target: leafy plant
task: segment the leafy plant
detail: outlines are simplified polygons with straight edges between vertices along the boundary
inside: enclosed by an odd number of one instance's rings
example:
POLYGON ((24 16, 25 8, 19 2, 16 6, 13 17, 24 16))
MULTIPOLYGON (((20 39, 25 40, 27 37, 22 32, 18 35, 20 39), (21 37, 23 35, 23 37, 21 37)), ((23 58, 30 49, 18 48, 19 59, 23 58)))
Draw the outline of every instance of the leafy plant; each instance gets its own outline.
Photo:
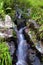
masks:
POLYGON ((8 46, 7 46, 6 42, 0 42, 0 65, 12 65, 12 62, 9 50, 8 46))
POLYGON ((43 24, 39 27, 40 39, 43 39, 43 24))
POLYGON ((0 0, 0 15, 1 17, 4 18, 6 14, 9 14, 9 15, 11 14, 11 15, 14 14, 14 11, 13 10, 14 10, 14 4, 13 4, 14 3, 14 0, 7 0, 7 1, 6 0, 0 0), (11 13, 9 14, 9 13, 11 13))

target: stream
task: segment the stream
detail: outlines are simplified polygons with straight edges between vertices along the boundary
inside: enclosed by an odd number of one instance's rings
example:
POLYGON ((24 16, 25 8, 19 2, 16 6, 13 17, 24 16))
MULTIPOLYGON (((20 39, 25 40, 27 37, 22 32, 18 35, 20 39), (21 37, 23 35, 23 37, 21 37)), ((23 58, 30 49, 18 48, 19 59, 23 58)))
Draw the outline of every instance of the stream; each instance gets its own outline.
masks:
MULTIPOLYGON (((9 30, 9 29, 4 32, 2 31, 0 32, 0 36, 2 36, 8 39, 8 40, 6 41, 9 47, 9 52, 10 52, 13 61, 12 62, 13 62, 13 65, 43 65, 43 63, 41 64, 40 60, 41 54, 39 50, 40 50, 38 46, 37 48, 35 47, 35 49, 34 49, 31 47, 32 46, 32 42, 34 43, 32 39, 33 36, 29 32, 27 36, 28 36, 28 38, 25 38, 25 35, 24 34, 26 34, 26 33, 23 33, 26 28, 26 26, 23 24, 23 21, 22 24, 19 24, 19 26, 20 28, 18 29, 17 25, 13 28, 14 32, 16 32, 16 36, 17 36, 16 42, 15 39, 13 38, 12 32, 11 32, 12 30, 11 29, 9 30), (32 42, 30 42, 30 39, 32 40, 32 42), (16 60, 16 62, 14 63, 14 60, 16 60), (11 38, 11 40, 10 41, 8 41, 11 38), (28 39, 28 42, 27 42, 27 39, 28 39), (38 56, 38 53, 40 56, 38 56), (8 36, 10 35, 11 37, 8 36), (11 34, 8 33, 11 33, 11 34), (6 35, 6 34, 8 34, 6 35), (29 39, 29 38, 31 38, 29 39), (14 56, 15 55, 15 57, 14 56), (21 26, 21 27, 20 27, 21 26), (36 52, 37 51, 37 52, 36 52)), ((10 17, 6 17, 10 19, 7 21, 7 19, 5 19, 5 22, 8 22, 10 20, 10 22, 8 24, 10 24, 11 21, 10 17)), ((34 21, 30 23, 33 23, 35 27, 38 27, 34 21)), ((12 27, 12 24, 11 25, 9 25, 10 26, 6 25, 6 27, 8 26, 8 29, 11 26, 12 27)), ((21 18, 21 15, 19 16, 19 20, 21 18)), ((4 28, 2 27, 3 25, 1 25, 2 28, 4 28)), ((42 55, 43 56, 43 54, 42 55)), ((5 26, 5 25, 4 25, 5 26)), ((43 51, 43 50, 42 50, 43 51)), ((43 53, 43 52, 42 52, 43 53)))

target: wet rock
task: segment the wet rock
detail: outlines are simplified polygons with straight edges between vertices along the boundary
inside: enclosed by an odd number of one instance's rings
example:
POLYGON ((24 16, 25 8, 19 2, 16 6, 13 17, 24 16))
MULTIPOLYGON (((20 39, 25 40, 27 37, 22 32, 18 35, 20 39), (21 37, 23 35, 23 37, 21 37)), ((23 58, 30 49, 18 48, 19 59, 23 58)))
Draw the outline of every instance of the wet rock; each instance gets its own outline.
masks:
POLYGON ((2 19, 0 19, 0 37, 7 38, 5 37, 9 38, 7 37, 12 37, 13 36, 12 32, 13 34, 13 30, 11 29, 10 28, 14 26, 14 23, 12 21, 10 16, 8 15, 5 16, 5 21, 2 21, 2 19))
POLYGON ((12 59, 13 57, 13 55, 15 51, 15 46, 13 41, 9 41, 11 42, 7 42, 7 44, 9 47, 9 51, 11 55, 12 59))
POLYGON ((12 21, 10 16, 8 15, 6 15, 5 18, 5 27, 8 28, 13 27, 14 23, 12 21))
POLYGON ((0 28, 3 28, 4 26, 4 22, 1 18, 0 20, 0 28))
POLYGON ((34 31, 33 31, 29 28, 30 29, 26 29, 25 32, 27 33, 34 45, 34 46, 38 51, 39 52, 42 54, 43 54, 43 42, 40 41, 42 40, 38 40, 36 35, 34 31))
POLYGON ((31 49, 29 49, 28 54, 30 60, 32 63, 35 59, 36 55, 35 51, 34 51, 31 49))
POLYGON ((36 52, 34 50, 30 49, 29 50, 29 59, 32 65, 41 65, 39 58, 36 56, 36 52))
POLYGON ((35 57, 35 61, 31 64, 36 65, 41 65, 40 61, 38 57, 35 57))
POLYGON ((39 26, 36 22, 35 20, 29 19, 28 22, 34 25, 35 28, 39 28, 39 26))

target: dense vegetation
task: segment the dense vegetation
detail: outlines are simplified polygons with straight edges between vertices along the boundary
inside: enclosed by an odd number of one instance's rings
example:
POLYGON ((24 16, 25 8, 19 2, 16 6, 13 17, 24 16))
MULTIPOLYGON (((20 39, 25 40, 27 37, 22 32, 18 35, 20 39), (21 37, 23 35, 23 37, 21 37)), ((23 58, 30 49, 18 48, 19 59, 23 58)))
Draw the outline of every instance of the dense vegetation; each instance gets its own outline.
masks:
MULTIPOLYGON (((4 19, 6 14, 10 15, 13 21, 15 19, 15 13, 16 13, 16 5, 18 5, 18 8, 20 8, 23 11, 23 14, 22 14, 24 18, 26 18, 26 19, 28 18, 29 19, 35 20, 36 22, 39 26, 37 33, 39 33, 40 40, 43 40, 43 0, 37 0, 37 1, 36 0, 0 0, 0 18, 4 19), (24 13, 27 13, 27 9, 30 9, 30 15, 28 16, 25 14, 24 13)), ((10 59, 10 55, 8 51, 8 47, 5 45, 5 50, 4 50, 4 43, 3 44, 0 44, 0 52, 2 53, 0 54, 0 58, 2 58, 0 59, 0 63, 1 63, 1 59, 2 59, 2 64, 0 64, 0 65, 3 65, 5 59, 5 63, 9 63, 5 65, 11 65, 10 61, 11 62, 11 60, 9 60, 10 59), (8 55, 6 56, 6 54, 8 55), (9 56, 9 58, 7 58, 9 56), (6 59, 8 59, 8 61, 6 59), (3 55, 2 52, 3 52, 3 55), (3 46, 1 47, 1 46, 3 46), (3 47, 3 48, 2 48, 3 47), (4 51, 3 50, 4 50, 4 51), (7 51, 6 51, 7 50, 7 51)), ((15 34, 15 33, 14 33, 15 34)))
MULTIPOLYGON (((15 18, 15 12, 16 12, 16 5, 18 5, 19 8, 23 11, 23 15, 25 19, 27 17, 29 18, 30 17, 30 19, 32 19, 35 20, 39 24, 40 27, 38 28, 41 29, 41 31, 43 31, 43 0, 40 1, 40 0, 38 0, 36 1, 36 0, 33 1, 33 0, 27 0, 25 1, 25 0, 7 0, 6 2, 5 0, 0 0, 0 14, 2 17, 5 16, 6 14, 9 14, 12 18, 15 18), (31 9, 30 16, 29 17, 27 15, 24 15, 24 13, 27 13, 27 9, 31 9)), ((40 37, 43 38, 43 33, 41 32, 40 37)), ((40 30, 39 30, 40 31, 40 30)))

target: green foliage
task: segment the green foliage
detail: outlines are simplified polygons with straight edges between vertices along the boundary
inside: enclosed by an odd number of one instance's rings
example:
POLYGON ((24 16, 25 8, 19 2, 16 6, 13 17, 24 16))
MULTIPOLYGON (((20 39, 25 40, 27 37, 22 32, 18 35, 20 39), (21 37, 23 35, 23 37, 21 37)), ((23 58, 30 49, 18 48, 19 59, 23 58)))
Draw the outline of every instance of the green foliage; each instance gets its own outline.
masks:
POLYGON ((17 4, 19 8, 22 9, 23 12, 25 13, 29 7, 30 10, 31 8, 31 13, 29 17, 27 15, 23 14, 24 19, 25 18, 29 18, 33 19, 41 26, 43 23, 43 0, 36 0, 38 1, 34 0, 0 0, 0 16, 4 17, 7 13, 8 14, 14 19, 14 15, 16 10, 15 11, 15 7, 17 4))
POLYGON ((12 65, 12 62, 11 57, 9 51, 9 49, 6 43, 7 42, 0 42, 0 65, 12 65))
POLYGON ((39 29, 39 31, 43 31, 43 24, 42 24, 39 29))
POLYGON ((16 4, 19 4, 17 5, 21 8, 29 8, 34 7, 32 8, 39 7, 43 7, 43 0, 40 1, 40 0, 35 1, 37 0, 15 0, 17 1, 14 0, 16 4))
MULTIPOLYGON (((42 26, 43 22, 43 0, 36 0, 38 1, 34 0, 25 0, 27 1, 23 0, 18 0, 17 2, 16 0, 16 5, 17 3, 22 10, 23 7, 23 11, 26 11, 28 8, 32 10, 31 11, 30 18, 36 21, 39 25, 40 26, 39 29, 40 30, 43 31, 43 24, 42 26)), ((39 34, 41 40, 42 38, 43 40, 43 32, 41 32, 41 34, 39 30, 40 35, 39 34)), ((26 15, 23 16, 26 17, 26 15)), ((37 30, 37 32, 38 32, 38 31, 37 30)))
POLYGON ((3 17, 7 14, 12 15, 13 17, 14 13, 14 0, 0 0, 0 16, 3 17))
POLYGON ((42 24, 39 29, 40 37, 40 39, 43 39, 43 24, 42 24))
MULTIPOLYGON (((40 20, 43 24, 42 20, 43 14, 43 0, 40 1, 40 0, 35 1, 37 0, 32 1, 34 0, 25 0, 27 1, 23 0, 6 0, 8 1, 4 0, 0 0, 0 12, 1 16, 5 16, 5 14, 9 14, 12 18, 13 17, 15 12, 14 7, 15 5, 16 7, 16 3, 20 9, 21 8, 24 12, 25 10, 26 12, 27 8, 31 8, 32 12, 31 13, 31 18, 36 20, 39 19, 37 20, 42 19, 40 20)), ((38 22, 40 23, 39 20, 38 22)), ((25 15, 24 14, 24 16, 25 16, 25 15)))
MULTIPOLYGON (((34 0, 25 0, 27 1, 23 0, 17 0, 15 1, 17 5, 18 3, 18 7, 22 9, 24 11, 26 11, 29 7, 31 10, 31 16, 30 17, 38 22, 38 24, 43 24, 43 0, 36 0, 38 1, 34 0)), ((25 16, 25 15, 24 14, 24 16, 25 16)))
POLYGON ((39 25, 43 24, 43 9, 35 7, 36 8, 32 8, 31 17, 32 19, 36 20, 36 21, 39 25))
POLYGON ((3 17, 5 15, 3 7, 4 2, 0 0, 0 18, 2 16, 3 17))

